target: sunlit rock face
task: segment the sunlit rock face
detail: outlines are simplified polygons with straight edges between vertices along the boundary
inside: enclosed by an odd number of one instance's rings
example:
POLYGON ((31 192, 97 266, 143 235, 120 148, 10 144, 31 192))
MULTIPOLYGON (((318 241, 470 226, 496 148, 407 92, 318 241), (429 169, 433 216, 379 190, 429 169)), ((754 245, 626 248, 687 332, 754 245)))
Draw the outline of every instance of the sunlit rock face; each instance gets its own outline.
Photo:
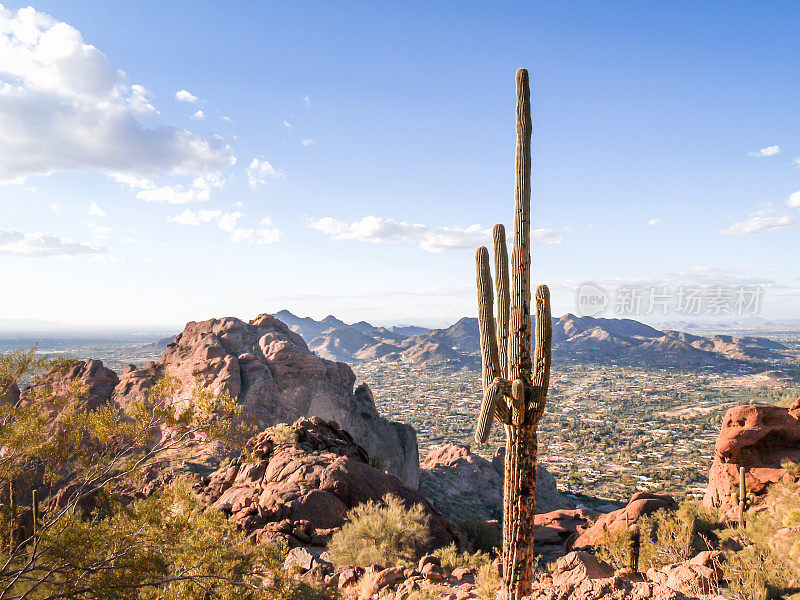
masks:
POLYGON ((354 389, 355 375, 347 364, 323 359, 311 352, 301 337, 272 315, 262 314, 248 323, 233 317, 188 323, 158 360, 138 369, 132 366, 125 369, 114 392, 114 400, 124 408, 136 400, 141 400, 153 384, 165 374, 179 379, 183 386, 175 402, 188 401, 196 382, 218 393, 228 391, 262 427, 281 422, 292 424, 297 418, 315 416, 335 421, 345 429, 367 450, 373 462, 400 478, 407 486, 418 487, 419 470, 416 434, 410 426, 388 421, 377 413, 371 391, 364 383, 354 389))
POLYGON ((736 516, 737 502, 733 495, 738 492, 740 467, 744 467, 746 488, 755 496, 755 503, 759 504, 769 484, 794 479, 782 466, 786 461, 800 462, 800 400, 788 408, 772 406, 740 406, 732 408, 725 415, 720 433, 716 443, 714 461, 709 473, 709 483, 704 499, 704 505, 711 508, 718 500, 723 511, 730 517, 736 516))

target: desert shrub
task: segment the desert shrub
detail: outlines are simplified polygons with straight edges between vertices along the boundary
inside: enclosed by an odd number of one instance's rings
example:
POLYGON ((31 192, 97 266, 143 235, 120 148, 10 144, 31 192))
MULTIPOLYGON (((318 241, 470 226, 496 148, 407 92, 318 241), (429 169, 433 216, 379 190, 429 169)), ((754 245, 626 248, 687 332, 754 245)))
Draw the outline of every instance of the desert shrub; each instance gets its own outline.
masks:
POLYGON ((291 426, 284 423, 279 423, 268 428, 267 432, 270 439, 276 446, 287 444, 294 444, 298 438, 298 432, 291 426))
POLYGON ((333 536, 328 546, 334 563, 354 566, 387 565, 403 564, 411 566, 421 554, 421 549, 431 540, 427 525, 428 520, 421 505, 416 504, 407 508, 401 500, 388 493, 379 504, 371 501, 359 505, 350 510, 347 515, 348 522, 333 536))
POLYGON ((492 523, 488 522, 479 515, 470 515, 460 523, 460 527, 476 549, 486 552, 492 552, 502 547, 502 533, 498 523, 492 523))
POLYGON ((735 537, 745 545, 745 549, 733 555, 723 567, 728 584, 730 597, 736 600, 764 597, 765 591, 772 597, 777 597, 800 584, 800 532, 790 529, 800 524, 800 483, 777 483, 770 487, 764 500, 764 509, 758 512, 748 513, 746 528, 730 529, 722 533, 726 537, 735 537))
POLYGON ((630 565, 631 547, 633 535, 630 529, 622 525, 622 526, 611 528, 602 533, 598 541, 596 553, 598 558, 606 562, 611 565, 616 569, 622 569, 630 565))
MULTIPOLYGON (((716 540, 716 530, 720 527, 711 512, 696 504, 687 502, 674 512, 662 509, 640 519, 638 524, 640 532, 639 570, 643 572, 652 567, 657 569, 669 564, 689 559, 699 551, 709 549, 710 540, 716 540)), ((618 569, 630 566, 631 550, 633 535, 631 530, 623 525, 604 532, 597 545, 597 553, 600 558, 618 569)))
POLYGON ((500 579, 493 569, 491 564, 485 564, 479 568, 476 580, 476 587, 474 591, 480 600, 495 600, 500 584, 500 579))
POLYGON ((478 569, 483 565, 491 563, 491 556, 488 554, 479 550, 474 553, 464 552, 459 552, 455 544, 449 544, 451 545, 437 549, 432 553, 439 558, 443 570, 446 576, 450 575, 452 571, 458 568, 471 568, 478 569))
POLYGON ((716 538, 715 532, 719 527, 711 513, 698 504, 686 502, 674 513, 662 509, 640 520, 641 542, 639 565, 641 572, 652 567, 658 569, 669 564, 687 560, 700 551, 709 549, 707 540, 716 538))
MULTIPOLYGON (((42 529, 35 546, 23 559, 32 576, 0 578, 0 591, 7 598, 92 598, 96 600, 127 598, 142 600, 201 600, 212 597, 221 600, 324 600, 333 597, 323 588, 299 582, 287 576, 282 567, 287 549, 285 544, 252 545, 241 533, 235 531, 224 514, 212 509, 202 510, 189 482, 179 481, 166 489, 126 506, 109 502, 100 517, 96 512, 88 519, 77 513, 69 513, 58 518, 57 526, 42 529)), ((10 558, 3 547, 0 557, 12 573, 19 563, 10 558)))

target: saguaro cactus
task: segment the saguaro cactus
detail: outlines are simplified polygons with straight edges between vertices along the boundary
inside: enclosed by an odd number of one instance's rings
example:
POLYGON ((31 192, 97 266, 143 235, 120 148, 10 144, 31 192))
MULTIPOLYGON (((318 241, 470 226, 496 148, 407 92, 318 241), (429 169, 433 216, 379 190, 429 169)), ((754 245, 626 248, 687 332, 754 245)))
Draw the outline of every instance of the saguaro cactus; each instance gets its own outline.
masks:
POLYGON ((486 441, 495 418, 505 426, 506 442, 503 517, 503 587, 506 600, 517 600, 530 592, 534 566, 533 554, 538 424, 544 411, 550 373, 552 330, 549 290, 543 285, 537 288, 535 296, 535 344, 532 349, 530 265, 530 222, 531 126, 528 72, 521 68, 516 73, 517 95, 517 134, 514 233, 511 260, 511 288, 509 292, 509 268, 504 227, 498 224, 494 226, 495 274, 497 294, 497 322, 495 326, 493 289, 487 248, 481 246, 476 253, 478 296, 484 395, 475 432, 475 441, 480 444, 486 441))
POLYGON ((739 472, 739 484, 737 501, 738 499, 738 521, 741 527, 746 527, 746 519, 745 515, 747 510, 749 507, 749 502, 747 494, 745 471, 744 467, 740 465, 739 472))

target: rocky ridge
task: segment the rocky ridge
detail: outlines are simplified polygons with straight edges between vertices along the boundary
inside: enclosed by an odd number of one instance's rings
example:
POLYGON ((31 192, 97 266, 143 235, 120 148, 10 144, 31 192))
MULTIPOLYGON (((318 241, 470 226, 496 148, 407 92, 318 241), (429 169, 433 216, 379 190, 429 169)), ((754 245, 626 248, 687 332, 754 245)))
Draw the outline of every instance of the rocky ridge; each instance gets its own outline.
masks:
MULTIPOLYGON (((761 337, 720 335, 705 337, 674 330, 660 330, 631 319, 580 317, 568 314, 553 320, 553 348, 555 355, 589 362, 611 359, 633 364, 694 367, 707 365, 722 366, 748 361, 775 362, 786 358, 787 348, 781 343, 761 337)), ((349 325, 330 315, 321 321, 297 317, 285 310, 276 314, 287 320, 291 329, 303 335, 311 349, 322 357, 334 360, 396 362, 419 365, 480 368, 477 318, 463 318, 450 327, 417 333, 412 329, 375 327, 364 321, 349 325)))
POLYGON ((412 487, 418 486, 418 451, 415 431, 410 426, 386 420, 376 410, 372 393, 366 383, 355 387, 356 376, 347 364, 321 358, 310 351, 303 338, 271 315, 263 314, 248 322, 232 317, 188 323, 183 332, 170 342, 159 359, 140 368, 131 365, 125 368, 113 392, 112 400, 124 408, 134 401, 143 399, 155 382, 165 375, 177 378, 183 386, 175 402, 188 401, 197 382, 217 394, 227 392, 243 406, 247 414, 261 426, 292 422, 299 418, 312 415, 335 421, 348 430, 380 465, 412 487))

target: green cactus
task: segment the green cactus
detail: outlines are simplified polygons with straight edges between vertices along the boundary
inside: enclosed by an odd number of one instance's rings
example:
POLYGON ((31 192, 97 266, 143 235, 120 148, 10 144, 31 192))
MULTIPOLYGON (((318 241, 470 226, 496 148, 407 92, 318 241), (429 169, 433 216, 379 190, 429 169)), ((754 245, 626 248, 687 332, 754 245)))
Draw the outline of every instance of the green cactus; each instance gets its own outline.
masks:
POLYGON ((535 345, 532 346, 530 267, 530 184, 531 162, 530 154, 531 126, 528 75, 527 70, 519 69, 516 74, 517 92, 517 127, 514 236, 511 258, 511 286, 509 290, 509 266, 504 227, 498 224, 493 229, 497 302, 497 322, 495 326, 494 301, 488 249, 482 246, 476 253, 479 317, 484 395, 476 427, 475 440, 479 445, 487 441, 494 418, 504 425, 506 432, 506 447, 504 475, 503 532, 503 587, 505 600, 517 600, 530 592, 535 564, 533 541, 536 488, 537 429, 544 410, 549 382, 551 358, 552 326, 549 291, 544 285, 538 287, 535 296, 535 345))
POLYGON ((752 495, 748 496, 745 477, 745 468, 740 465, 739 472, 738 503, 738 521, 741 527, 746 527, 746 520, 745 513, 753 505, 753 499, 752 495))

